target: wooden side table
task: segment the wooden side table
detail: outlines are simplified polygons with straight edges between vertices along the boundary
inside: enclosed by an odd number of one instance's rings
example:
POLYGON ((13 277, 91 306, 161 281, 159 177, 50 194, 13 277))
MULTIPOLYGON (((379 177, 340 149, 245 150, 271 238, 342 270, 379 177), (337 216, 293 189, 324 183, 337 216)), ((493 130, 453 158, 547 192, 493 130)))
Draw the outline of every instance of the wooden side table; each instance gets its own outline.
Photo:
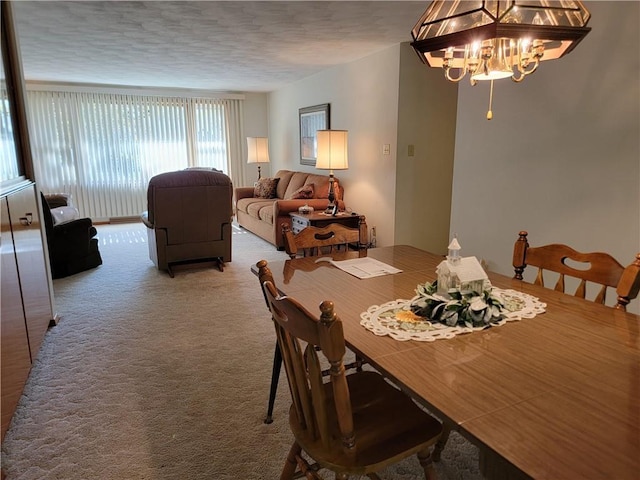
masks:
POLYGON ((361 232, 361 245, 368 246, 368 230, 366 226, 366 219, 364 215, 341 212, 335 216, 325 214, 322 212, 314 212, 308 214, 304 214, 297 212, 289 212, 292 222, 291 230, 295 235, 308 226, 323 227, 333 223, 338 223, 350 228, 359 228, 361 222, 364 223, 364 228, 361 232))
POLYGON ((353 214, 342 212, 334 216, 325 214, 321 212, 312 212, 308 214, 304 214, 296 212, 293 212, 289 214, 292 220, 292 231, 295 235, 308 226, 323 227, 333 223, 338 223, 351 228, 358 228, 361 217, 364 221, 364 215, 353 214))

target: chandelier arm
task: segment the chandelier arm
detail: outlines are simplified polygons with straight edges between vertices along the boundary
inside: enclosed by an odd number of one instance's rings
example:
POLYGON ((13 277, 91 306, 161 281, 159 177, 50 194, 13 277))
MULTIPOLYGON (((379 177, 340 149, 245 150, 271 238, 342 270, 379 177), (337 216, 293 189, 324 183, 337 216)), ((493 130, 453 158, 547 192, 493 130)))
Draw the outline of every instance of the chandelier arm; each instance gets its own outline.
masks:
POLYGON ((514 74, 511 78, 513 82, 519 83, 523 81, 526 75, 524 72, 522 72, 518 67, 518 73, 520 73, 520 76, 518 77, 517 78, 515 72, 514 74))
POLYGON ((456 83, 463 79, 465 76, 467 72, 467 70, 463 68, 459 68, 461 73, 458 77, 452 77, 450 74, 451 68, 445 68, 444 70, 445 78, 450 81, 456 83))
POLYGON ((540 63, 539 57, 535 57, 533 62, 533 66, 527 70, 527 67, 524 67, 519 63, 518 62, 517 69, 523 76, 528 75, 536 71, 540 63))

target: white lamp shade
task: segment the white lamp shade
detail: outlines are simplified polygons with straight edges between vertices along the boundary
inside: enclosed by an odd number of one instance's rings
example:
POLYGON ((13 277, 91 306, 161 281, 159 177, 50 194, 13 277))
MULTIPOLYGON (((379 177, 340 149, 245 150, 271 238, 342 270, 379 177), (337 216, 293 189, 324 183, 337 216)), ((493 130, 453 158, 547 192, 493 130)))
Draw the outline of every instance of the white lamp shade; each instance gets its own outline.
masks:
POLYGON ((247 141, 248 163, 269 163, 268 138, 264 137, 247 137, 247 141))
POLYGON ((348 131, 344 130, 317 130, 317 151, 316 168, 333 170, 348 169, 348 131))

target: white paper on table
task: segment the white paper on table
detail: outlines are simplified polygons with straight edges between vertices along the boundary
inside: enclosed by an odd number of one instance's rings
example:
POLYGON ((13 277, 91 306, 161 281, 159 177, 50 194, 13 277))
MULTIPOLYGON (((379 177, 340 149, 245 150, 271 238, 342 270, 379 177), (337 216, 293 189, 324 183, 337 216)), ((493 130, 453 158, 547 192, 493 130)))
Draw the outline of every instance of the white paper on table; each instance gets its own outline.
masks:
POLYGON ((323 257, 317 261, 327 261, 338 268, 350 274, 362 279, 371 278, 384 275, 399 273, 403 271, 401 270, 372 258, 366 257, 339 261, 335 261, 325 257, 323 257))

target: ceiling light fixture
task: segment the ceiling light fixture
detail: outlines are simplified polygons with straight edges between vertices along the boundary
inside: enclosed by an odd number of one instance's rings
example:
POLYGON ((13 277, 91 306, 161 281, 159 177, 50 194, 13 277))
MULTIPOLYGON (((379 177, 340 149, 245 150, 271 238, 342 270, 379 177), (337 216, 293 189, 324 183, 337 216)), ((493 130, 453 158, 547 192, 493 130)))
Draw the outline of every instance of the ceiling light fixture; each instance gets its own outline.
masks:
POLYGON ((411 44, 423 62, 430 66, 443 68, 445 76, 449 81, 458 82, 468 74, 472 85, 480 81, 491 80, 491 87, 488 120, 492 118, 491 106, 493 93, 493 80, 510 77, 514 82, 520 82, 538 68, 540 61, 556 59, 568 54, 592 29, 586 26, 591 16, 581 1, 564 0, 560 1, 543 0, 503 1, 436 0, 431 3, 411 32, 414 40, 411 44))

